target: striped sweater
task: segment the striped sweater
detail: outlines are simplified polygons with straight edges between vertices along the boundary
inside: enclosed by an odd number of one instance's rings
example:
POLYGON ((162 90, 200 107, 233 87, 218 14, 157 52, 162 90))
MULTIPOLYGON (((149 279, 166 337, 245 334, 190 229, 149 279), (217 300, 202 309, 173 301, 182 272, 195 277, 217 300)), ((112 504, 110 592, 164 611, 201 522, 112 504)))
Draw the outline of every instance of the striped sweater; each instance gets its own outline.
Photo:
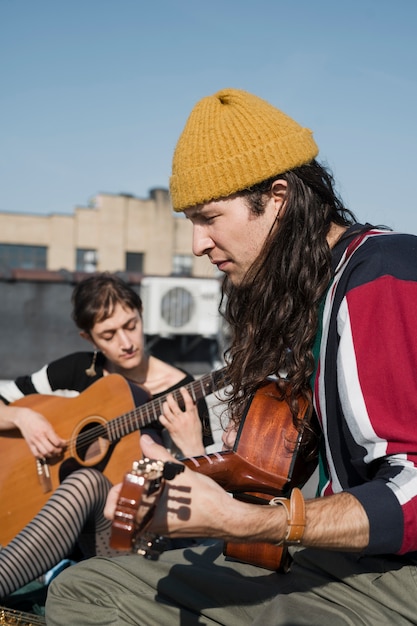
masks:
POLYGON ((346 491, 351 492, 363 505, 370 522, 370 542, 365 552, 369 554, 407 554, 417 558, 417 237, 373 229, 355 235, 349 234, 359 230, 356 224, 333 250, 335 273, 325 299, 319 357, 314 392, 315 408, 324 433, 325 461, 327 480, 321 481, 320 492, 324 495, 346 491))

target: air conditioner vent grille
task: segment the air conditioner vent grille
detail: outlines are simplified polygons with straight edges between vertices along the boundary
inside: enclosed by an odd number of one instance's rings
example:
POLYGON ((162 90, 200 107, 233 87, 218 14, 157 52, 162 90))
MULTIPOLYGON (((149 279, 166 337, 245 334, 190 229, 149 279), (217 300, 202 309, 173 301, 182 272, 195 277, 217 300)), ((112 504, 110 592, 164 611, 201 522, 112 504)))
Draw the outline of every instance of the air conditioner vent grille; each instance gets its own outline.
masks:
POLYGON ((145 276, 141 282, 140 291, 144 309, 143 313, 144 335, 166 337, 174 335, 200 335, 204 337, 217 337, 219 326, 219 317, 218 308, 220 300, 220 285, 218 279, 183 277, 161 277, 145 276))
POLYGON ((188 290, 181 287, 175 287, 166 292, 161 301, 161 316, 168 325, 175 328, 179 328, 187 324, 191 319, 194 312, 194 300, 192 294, 188 290))

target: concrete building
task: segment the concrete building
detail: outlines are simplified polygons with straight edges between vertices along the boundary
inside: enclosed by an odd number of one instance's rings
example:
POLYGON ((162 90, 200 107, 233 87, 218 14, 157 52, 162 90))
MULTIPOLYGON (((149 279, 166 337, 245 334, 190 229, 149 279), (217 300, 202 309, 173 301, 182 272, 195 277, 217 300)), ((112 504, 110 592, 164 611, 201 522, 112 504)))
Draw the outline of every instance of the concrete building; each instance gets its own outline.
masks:
POLYGON ((143 199, 127 194, 99 193, 87 207, 76 207, 72 215, 53 214, 47 215, 0 213, 0 378, 9 379, 26 372, 30 372, 65 353, 86 348, 70 318, 72 289, 76 283, 91 272, 107 271, 118 273, 140 293, 144 302, 144 330, 149 347, 155 355, 199 373, 210 370, 219 358, 219 333, 221 329, 218 307, 220 300, 220 281, 215 268, 206 258, 197 258, 192 253, 192 225, 182 215, 173 213, 167 189, 151 189, 149 198, 143 199))
POLYGON ((215 276, 215 269, 206 258, 195 258, 191 249, 192 239, 191 224, 180 214, 175 214, 172 210, 168 191, 164 189, 151 189, 149 198, 143 199, 127 194, 99 193, 87 207, 76 207, 72 215, 55 214, 43 215, 0 213, 0 273, 14 268, 56 271, 63 270, 82 272, 97 271, 132 272, 144 275, 175 276, 186 276, 210 278, 215 276))

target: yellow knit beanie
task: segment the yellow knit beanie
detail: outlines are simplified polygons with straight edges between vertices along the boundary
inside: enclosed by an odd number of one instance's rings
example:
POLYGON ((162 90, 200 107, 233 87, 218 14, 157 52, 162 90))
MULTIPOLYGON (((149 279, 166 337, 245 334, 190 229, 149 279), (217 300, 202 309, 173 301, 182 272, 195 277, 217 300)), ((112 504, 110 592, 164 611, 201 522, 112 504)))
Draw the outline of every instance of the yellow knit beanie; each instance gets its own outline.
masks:
POLYGON ((276 175, 312 161, 318 155, 318 148, 310 131, 267 102, 245 91, 233 89, 224 89, 199 101, 191 112, 174 152, 170 182, 171 199, 175 211, 181 211, 186 208, 230 195, 276 175))

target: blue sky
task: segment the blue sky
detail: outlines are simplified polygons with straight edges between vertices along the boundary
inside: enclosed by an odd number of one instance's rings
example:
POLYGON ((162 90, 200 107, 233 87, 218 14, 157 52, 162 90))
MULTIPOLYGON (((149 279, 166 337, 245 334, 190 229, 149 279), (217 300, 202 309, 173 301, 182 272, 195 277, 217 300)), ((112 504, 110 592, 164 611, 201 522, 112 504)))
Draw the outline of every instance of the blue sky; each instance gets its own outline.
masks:
POLYGON ((320 149, 320 159, 330 165, 345 203, 364 221, 386 224, 398 230, 417 233, 416 169, 417 161, 417 0, 300 0, 293 2, 278 0, 151 0, 0 0, 0 144, 0 211, 43 214, 72 212, 77 205, 84 206, 98 192, 123 192, 146 198, 151 187, 168 187, 173 148, 195 101, 224 87, 244 88, 266 99, 312 130, 320 149))

